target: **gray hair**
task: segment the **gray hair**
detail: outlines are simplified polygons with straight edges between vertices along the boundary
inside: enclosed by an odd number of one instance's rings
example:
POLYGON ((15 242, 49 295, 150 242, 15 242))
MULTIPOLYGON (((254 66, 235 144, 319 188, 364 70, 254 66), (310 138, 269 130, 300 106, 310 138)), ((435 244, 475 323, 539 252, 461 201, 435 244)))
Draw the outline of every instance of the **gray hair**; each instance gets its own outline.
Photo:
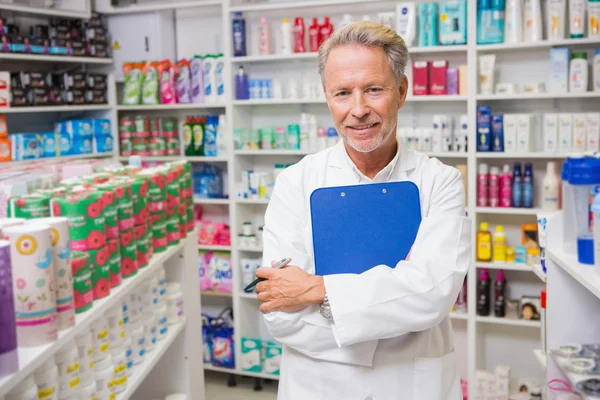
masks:
POLYGON ((378 47, 383 49, 387 56, 389 64, 398 82, 402 79, 406 65, 408 61, 408 49, 403 39, 392 29, 380 24, 367 21, 361 21, 347 25, 339 30, 334 31, 330 38, 323 43, 319 48, 317 61, 319 74, 323 85, 325 87, 324 71, 327 60, 330 53, 334 48, 347 45, 360 45, 368 47, 378 47))

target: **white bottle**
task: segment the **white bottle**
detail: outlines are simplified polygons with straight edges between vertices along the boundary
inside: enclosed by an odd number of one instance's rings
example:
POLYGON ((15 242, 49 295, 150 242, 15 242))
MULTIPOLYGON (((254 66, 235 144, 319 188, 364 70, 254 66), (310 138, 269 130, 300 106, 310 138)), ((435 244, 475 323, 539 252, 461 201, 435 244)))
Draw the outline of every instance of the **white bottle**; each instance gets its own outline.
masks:
POLYGON ((220 114, 218 120, 218 124, 216 136, 217 156, 226 156, 227 150, 227 145, 226 122, 224 114, 220 114))
POLYGON ((593 59, 593 91, 600 91, 600 49, 596 49, 594 58, 593 59))
POLYGON ((280 50, 281 48, 280 54, 292 54, 292 32, 291 25, 288 18, 284 18, 281 25, 281 45, 280 50))
POLYGON ((416 7, 414 2, 403 2, 396 5, 396 31, 404 40, 407 47, 413 46, 416 35, 416 7))
POLYGON ((505 26, 504 43, 511 44, 520 43, 523 39, 523 25, 522 27, 523 17, 521 5, 521 0, 507 0, 505 8, 505 26))
POLYGON ((543 135, 544 139, 543 143, 543 151, 547 153, 553 153, 557 152, 558 148, 558 114, 548 113, 544 114, 543 135))
POLYGON ((517 151, 517 137, 518 123, 517 118, 518 114, 505 114, 503 122, 504 126, 504 150, 506 153, 515 152, 517 151))
POLYGON ((586 147, 586 151, 595 153, 599 151, 600 143, 600 113, 596 112, 586 113, 586 128, 587 132, 586 147))
POLYGON ((555 211, 559 209, 560 187, 560 181, 557 175, 556 170, 556 163, 550 160, 547 164, 546 174, 543 181, 542 209, 548 211, 555 211))
POLYGON ((442 115, 442 141, 443 145, 442 152, 452 152, 453 140, 452 121, 449 115, 442 115))
POLYGON ((342 21, 340 23, 340 28, 342 28, 355 22, 353 18, 352 15, 348 14, 344 14, 343 17, 342 21))
POLYGON ((455 149, 455 151, 466 153, 468 150, 468 115, 461 115, 459 120, 460 126, 460 130, 458 148, 455 149))
POLYGON ((304 113, 301 114, 300 127, 300 150, 305 152, 309 151, 309 119, 308 114, 304 113))
POLYGON ((572 151, 573 122, 573 118, 572 114, 568 113, 562 113, 558 115, 559 130, 558 143, 559 148, 559 153, 567 153, 572 151))
POLYGON ((271 40, 270 33, 270 29, 268 21, 266 17, 261 17, 259 27, 258 29, 259 33, 259 55, 271 55, 271 46, 270 44, 271 40))
POLYGON ((308 122, 308 127, 309 147, 309 151, 314 152, 318 152, 318 126, 316 116, 315 114, 310 114, 308 122))
POLYGON ((432 141, 432 152, 442 152, 442 146, 443 148, 442 139, 442 121, 440 115, 434 115, 433 118, 432 141))
POLYGON ((567 0, 548 0, 547 5, 547 28, 546 30, 549 41, 564 39, 565 35, 565 26, 566 8, 566 4, 567 0))
POLYGON ((572 54, 570 64, 569 75, 570 73, 569 86, 569 91, 577 93, 586 92, 588 87, 588 70, 589 70, 586 52, 578 52, 572 54))
POLYGON ((539 41, 543 39, 542 34, 542 16, 540 2, 539 0, 525 0, 524 5, 524 35, 523 40, 526 42, 530 42, 539 41))
POLYGON ((569 28, 570 38, 583 38, 585 30, 585 20, 586 6, 587 0, 569 0, 569 28))
POLYGON ((600 2, 596 1, 588 1, 588 38, 596 38, 600 37, 600 2))
POLYGON ((573 113, 573 151, 576 152, 582 153, 586 151, 587 139, 587 117, 585 113, 573 113))
POLYGON ((372 22, 372 20, 370 16, 371 15, 366 14, 364 15, 363 15, 361 20, 363 21, 367 21, 372 22))

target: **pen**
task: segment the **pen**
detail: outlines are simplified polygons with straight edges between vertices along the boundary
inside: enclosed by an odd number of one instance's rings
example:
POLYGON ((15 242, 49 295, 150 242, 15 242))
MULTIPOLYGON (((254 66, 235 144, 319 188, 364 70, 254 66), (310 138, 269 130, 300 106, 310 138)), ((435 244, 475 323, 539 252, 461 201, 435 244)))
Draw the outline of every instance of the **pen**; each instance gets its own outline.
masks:
MULTIPOLYGON (((272 268, 278 268, 276 269, 282 268, 288 265, 292 260, 291 258, 283 258, 274 265, 273 264, 272 268)), ((258 278, 244 288, 244 291, 248 291, 255 287, 259 282, 266 280, 265 278, 258 278)))

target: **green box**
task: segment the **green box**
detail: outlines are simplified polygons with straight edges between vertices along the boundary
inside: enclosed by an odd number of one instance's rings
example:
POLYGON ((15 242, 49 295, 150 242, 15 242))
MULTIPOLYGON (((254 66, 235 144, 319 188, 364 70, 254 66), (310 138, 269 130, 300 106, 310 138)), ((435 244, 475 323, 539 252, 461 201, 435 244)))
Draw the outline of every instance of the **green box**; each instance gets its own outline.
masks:
POLYGON ((243 371, 253 372, 258 373, 262 373, 262 353, 263 341, 260 339, 242 337, 241 342, 241 349, 242 355, 240 364, 243 371))
POLYGON ((280 367, 282 355, 282 347, 279 343, 270 341, 266 341, 263 346, 264 352, 263 372, 274 375, 280 375, 280 367))

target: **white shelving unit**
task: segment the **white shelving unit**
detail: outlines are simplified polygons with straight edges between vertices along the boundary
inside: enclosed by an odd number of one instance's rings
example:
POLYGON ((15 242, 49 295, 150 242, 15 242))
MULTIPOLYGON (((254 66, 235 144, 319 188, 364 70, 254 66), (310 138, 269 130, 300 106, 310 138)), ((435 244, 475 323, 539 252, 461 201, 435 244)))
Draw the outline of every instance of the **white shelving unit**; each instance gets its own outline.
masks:
POLYGON ((543 351, 539 349, 535 349, 537 350, 534 350, 534 354, 536 357, 541 367, 545 372, 547 368, 547 355, 541 352, 543 351))
POLYGON ((64 56, 33 54, 6 53, 0 53, 0 60, 26 62, 39 62, 58 63, 81 64, 112 64, 112 58, 88 57, 64 56))
POLYGON ((4 2, 0 2, 0 11, 5 11, 44 17, 56 17, 78 19, 89 19, 91 15, 91 4, 89 0, 64 0, 60 2, 61 8, 47 7, 39 7, 21 4, 4 2))

